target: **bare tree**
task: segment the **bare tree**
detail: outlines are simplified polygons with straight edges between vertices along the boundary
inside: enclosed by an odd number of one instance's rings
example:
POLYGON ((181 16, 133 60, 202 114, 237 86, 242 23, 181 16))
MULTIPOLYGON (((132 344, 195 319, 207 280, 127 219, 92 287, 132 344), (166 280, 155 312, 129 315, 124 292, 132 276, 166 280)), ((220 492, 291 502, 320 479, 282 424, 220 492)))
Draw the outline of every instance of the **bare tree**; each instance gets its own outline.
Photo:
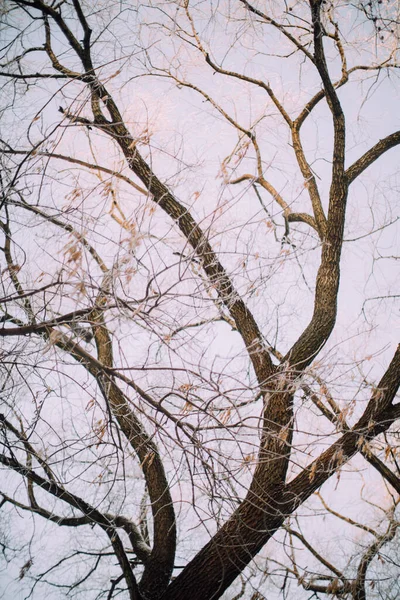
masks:
POLYGON ((379 596, 381 588, 370 573, 396 535, 400 482, 396 423, 399 419, 400 349, 394 337, 394 303, 399 294, 391 266, 396 263, 394 195, 396 170, 391 149, 400 144, 400 131, 390 129, 398 63, 399 6, 397 2, 254 1, 110 3, 80 1, 6 0, 2 5, 2 217, 2 372, 1 451, 3 532, 0 540, 5 565, 19 564, 19 584, 29 597, 49 586, 58 597, 161 599, 263 598, 274 582, 280 598, 287 598, 293 583, 309 593, 360 599, 379 596), (318 546, 321 510, 335 521, 326 537, 346 526, 347 548, 344 553, 318 546), (362 513, 357 518, 343 507, 343 499, 362 513), (306 550, 312 569, 298 555, 306 550))

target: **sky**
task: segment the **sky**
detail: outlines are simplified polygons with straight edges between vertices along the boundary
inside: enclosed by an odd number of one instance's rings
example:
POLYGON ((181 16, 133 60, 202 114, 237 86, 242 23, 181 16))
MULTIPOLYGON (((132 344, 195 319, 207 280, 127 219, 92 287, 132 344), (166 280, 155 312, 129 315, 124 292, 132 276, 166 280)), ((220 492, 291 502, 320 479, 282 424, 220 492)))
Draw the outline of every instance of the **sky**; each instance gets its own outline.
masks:
MULTIPOLYGON (((117 6, 91 16, 101 32, 101 22, 108 26, 96 39, 96 64, 147 160, 201 224, 261 326, 266 339, 284 354, 307 324, 312 312, 312 298, 321 245, 306 225, 291 226, 291 245, 281 243, 284 231, 282 211, 262 189, 263 208, 249 181, 229 186, 227 179, 254 172, 254 153, 244 146, 245 141, 210 101, 186 84, 202 89, 244 128, 254 127, 262 154, 264 173, 295 210, 310 211, 305 185, 294 159, 287 127, 262 89, 213 73, 200 52, 182 41, 167 15, 175 15, 176 3, 149 6, 141 3, 119 14, 117 6)), ((240 496, 250 476, 246 461, 253 465, 260 403, 236 410, 235 403, 252 398, 256 385, 239 336, 226 322, 171 335, 178 327, 219 313, 213 290, 203 285, 201 274, 180 234, 146 196, 133 190, 125 182, 60 161, 50 161, 44 170, 42 159, 34 157, 26 177, 22 171, 18 181, 29 201, 64 217, 91 240, 113 272, 113 295, 133 302, 142 319, 132 324, 131 313, 120 304, 121 316, 112 315, 110 325, 115 335, 115 355, 119 365, 137 368, 136 381, 161 397, 172 387, 191 386, 202 402, 215 402, 215 412, 224 411, 224 418, 244 420, 235 435, 219 436, 205 432, 203 437, 218 470, 218 460, 230 460, 236 474, 235 487, 240 496), (120 228, 121 212, 111 210, 114 193, 125 218, 135 229, 120 228)), ((320 374, 341 406, 351 411, 349 418, 354 422, 391 358, 398 338, 398 296, 398 152, 397 148, 378 161, 351 188, 343 253, 338 322, 333 335, 308 376, 311 382, 320 374)), ((220 2, 211 16, 210 5, 199 2, 193 10, 197 31, 215 61, 223 67, 267 80, 290 113, 296 114, 320 83, 298 54, 282 59, 290 44, 267 28, 242 16, 233 3, 220 2)), ((59 106, 88 117, 87 93, 78 82, 42 81, 28 89, 4 87, 2 129, 14 148, 30 148, 46 137, 41 148, 105 166, 129 176, 116 145, 103 135, 68 123, 59 112, 59 106)), ((60 472, 79 491, 90 455, 85 445, 101 434, 104 411, 93 383, 63 356, 57 355, 57 372, 52 372, 55 349, 32 340, 24 351, 34 368, 28 371, 32 397, 40 397, 43 445, 53 444, 62 428, 68 458, 60 472)), ((50 282, 60 269, 68 281, 63 294, 43 298, 41 318, 88 305, 102 277, 99 269, 85 253, 74 260, 75 240, 18 209, 12 214, 17 256, 22 262, 21 276, 27 285, 50 282)), ((361 73, 339 92, 348 125, 348 166, 380 138, 397 129, 398 83, 395 75, 361 73)), ((220 509, 220 504, 210 508, 210 491, 198 461, 191 458, 186 465, 167 428, 157 434, 163 445, 181 521, 179 559, 185 563, 216 524, 204 516, 220 509), (194 506, 190 478, 196 481, 194 506)), ((123 453, 129 473, 105 447, 103 456, 96 448, 87 483, 117 467, 118 480, 90 489, 90 497, 138 513, 141 494, 133 494, 139 475, 138 465, 123 453), (112 501, 108 489, 116 491, 112 501)), ((370 499, 382 498, 382 485, 360 459, 353 462, 323 488, 333 507, 356 519, 366 515, 359 488, 370 499)), ((329 187, 332 132, 328 108, 321 102, 304 125, 303 143, 326 205, 329 187)), ((329 427, 299 400, 297 409, 299 450, 294 459, 301 465, 333 440, 329 427)), ((351 529, 326 516, 308 525, 304 515, 305 531, 311 539, 328 538, 328 555, 345 563, 359 540, 347 541, 351 529), (334 543, 343 543, 343 553, 334 543)), ((375 47, 369 27, 362 28, 350 9, 343 21, 343 36, 349 44, 349 66, 383 55, 389 39, 375 47)), ((169 408, 190 422, 208 422, 201 410, 191 411, 181 389, 181 399, 167 399, 169 408)), ((18 404, 27 421, 38 408, 24 396, 23 381, 18 404)), ((57 33, 53 41, 69 68, 78 68, 57 33)), ((341 74, 336 52, 327 40, 330 73, 341 74)), ((284 554, 279 536, 258 559, 284 554)), ((32 69, 44 70, 43 57, 38 52, 27 58, 32 69)), ((6 594, 19 594, 14 573, 4 587, 6 594)), ((36 45, 41 32, 34 29, 28 41, 36 45)), ((47 526, 43 526, 42 544, 48 552, 47 526)), ((221 514, 225 516, 232 504, 221 500, 221 514)), ((3 32, 5 42, 15 33, 10 29, 3 32)), ((178 18, 189 28, 183 14, 178 18)))

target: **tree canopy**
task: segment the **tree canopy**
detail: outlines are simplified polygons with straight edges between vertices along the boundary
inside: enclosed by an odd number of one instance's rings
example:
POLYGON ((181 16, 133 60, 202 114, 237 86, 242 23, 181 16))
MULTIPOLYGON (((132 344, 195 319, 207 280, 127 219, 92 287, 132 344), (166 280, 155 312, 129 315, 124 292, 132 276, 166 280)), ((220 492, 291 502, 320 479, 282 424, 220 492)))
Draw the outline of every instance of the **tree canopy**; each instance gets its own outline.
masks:
POLYGON ((1 7, 1 321, 0 499, 3 597, 62 598, 153 600, 300 598, 397 599, 399 558, 396 549, 400 479, 398 448, 400 349, 398 342, 398 167, 400 132, 397 128, 400 6, 396 0, 370 2, 206 0, 91 2, 87 0, 5 0, 1 7))

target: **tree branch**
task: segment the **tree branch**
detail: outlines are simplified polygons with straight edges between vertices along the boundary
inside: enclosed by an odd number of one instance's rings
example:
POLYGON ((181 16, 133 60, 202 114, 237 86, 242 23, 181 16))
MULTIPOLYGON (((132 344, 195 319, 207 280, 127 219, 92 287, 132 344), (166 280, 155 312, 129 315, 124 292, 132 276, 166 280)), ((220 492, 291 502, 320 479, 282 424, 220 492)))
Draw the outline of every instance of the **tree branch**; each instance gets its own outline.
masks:
POLYGON ((353 182, 357 177, 387 151, 392 148, 400 144, 400 130, 394 133, 389 135, 378 142, 352 165, 346 170, 345 175, 349 184, 353 182))
POLYGON ((14 458, 0 454, 0 463, 16 472, 38 485, 45 491, 65 502, 71 506, 78 509, 85 515, 95 522, 105 531, 109 538, 113 547, 128 586, 130 600, 141 600, 141 596, 131 567, 120 539, 112 523, 99 511, 82 499, 66 490, 53 481, 46 480, 40 476, 34 471, 26 467, 20 463, 14 458))
POLYGON ((301 504, 335 472, 353 456, 359 451, 363 444, 363 440, 369 440, 388 429, 400 413, 399 406, 391 407, 400 385, 400 345, 399 345, 386 372, 381 379, 368 404, 362 416, 350 431, 346 432, 333 444, 308 466, 292 481, 286 487, 286 494, 291 507, 291 512, 301 504))

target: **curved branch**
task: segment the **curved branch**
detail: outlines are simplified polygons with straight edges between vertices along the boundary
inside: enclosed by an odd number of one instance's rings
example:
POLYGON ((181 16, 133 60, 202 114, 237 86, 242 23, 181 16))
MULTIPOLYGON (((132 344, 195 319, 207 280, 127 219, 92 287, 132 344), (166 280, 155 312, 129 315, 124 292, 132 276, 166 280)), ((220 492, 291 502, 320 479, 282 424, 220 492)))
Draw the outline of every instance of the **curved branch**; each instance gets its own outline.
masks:
POLYGON ((92 521, 96 522, 106 533, 110 540, 128 586, 130 600, 141 600, 141 596, 131 567, 120 539, 111 521, 95 508, 79 497, 69 492, 55 482, 46 480, 40 476, 34 471, 23 465, 14 458, 0 454, 0 463, 23 476, 39 486, 45 491, 65 502, 71 506, 79 510, 86 516, 90 517, 92 521))
POLYGON ((72 323, 80 317, 89 317, 89 316, 93 310, 92 308, 78 310, 43 322, 17 327, 10 328, 0 327, 0 337, 17 336, 22 336, 31 334, 44 332, 50 328, 60 325, 72 323))
POLYGON ((336 577, 342 580, 343 584, 345 584, 345 577, 342 572, 337 569, 333 564, 329 562, 320 554, 313 547, 306 539, 304 536, 297 531, 289 527, 284 527, 285 531, 286 531, 301 541, 302 543, 317 560, 329 570, 336 575, 336 577))
MULTIPOLYGON (((82 517, 62 517, 39 506, 36 501, 32 502, 29 506, 15 500, 2 492, 0 492, 5 502, 8 502, 23 510, 31 512, 40 516, 60 526, 75 527, 83 525, 98 523, 89 513, 82 517)), ((107 513, 103 516, 110 521, 117 528, 123 528, 127 533, 131 543, 133 551, 144 564, 150 557, 151 553, 151 549, 144 540, 137 526, 129 519, 121 515, 115 515, 107 513)), ((29 456, 34 456, 40 465, 44 470, 49 480, 57 485, 59 485, 46 461, 44 461, 27 440, 24 435, 20 432, 0 413, 0 422, 22 442, 29 456)), ((28 485, 32 484, 32 480, 28 478, 28 485)), ((27 464, 28 468, 31 468, 31 464, 27 464)))
MULTIPOLYGON (((138 456, 148 489, 152 509, 154 525, 154 540, 151 555, 147 562, 140 584, 141 589, 153 596, 169 583, 174 564, 176 541, 176 527, 173 503, 166 474, 156 445, 147 433, 129 404, 125 396, 114 381, 114 369, 111 337, 105 324, 103 312, 104 294, 102 289, 96 302, 96 308, 87 312, 87 320, 91 323, 98 353, 98 360, 94 359, 91 355, 60 332, 52 328, 51 323, 62 324, 66 316, 57 318, 33 328, 36 332, 44 331, 51 341, 52 335, 56 345, 66 351, 76 360, 85 367, 97 381, 104 398, 127 439, 138 456)), ((109 270, 101 258, 87 240, 70 225, 24 203, 24 207, 74 235, 95 259, 104 275, 103 288, 110 281, 109 270)), ((32 327, 27 327, 0 330, 5 334, 18 335, 32 332, 32 327)), ((139 393, 139 387, 129 381, 130 385, 139 393)), ((73 312, 66 317, 73 321, 73 312)))
POLYGON ((270 85, 260 80, 249 77, 243 74, 221 68, 211 59, 208 53, 206 53, 205 58, 206 62, 218 73, 244 81, 248 83, 251 83, 265 90, 268 95, 279 112, 288 125, 292 127, 292 120, 283 106, 277 98, 274 93, 270 85))
MULTIPOLYGON (((307 396, 328 420, 340 430, 348 431, 350 429, 343 415, 337 406, 333 405, 334 413, 329 410, 307 384, 302 384, 301 388, 307 396)), ((393 473, 368 447, 361 447, 360 452, 366 461, 373 466, 388 483, 400 494, 400 478, 393 473)), ((325 508, 340 518, 340 515, 333 512, 329 507, 324 504, 325 508)), ((334 400, 330 397, 331 403, 334 400)), ((324 503, 323 499, 320 500, 324 503)))
POLYGON ((304 223, 308 225, 312 228, 319 234, 319 230, 315 219, 310 215, 306 213, 290 213, 287 218, 288 222, 299 222, 304 223))
POLYGON ((370 400, 362 416, 350 431, 345 432, 341 437, 308 466, 292 481, 286 487, 286 492, 292 511, 296 508, 324 483, 327 479, 361 449, 364 440, 368 440, 387 430, 400 414, 399 406, 391 407, 400 385, 400 346, 399 344, 389 366, 372 395, 370 400))
MULTIPOLYGON (((92 170, 97 170, 108 174, 123 181, 141 193, 147 196, 147 191, 138 185, 128 177, 116 171, 103 166, 60 154, 52 152, 42 152, 36 151, 34 156, 41 156, 45 158, 53 158, 62 160, 72 164, 76 164, 92 170)), ((20 151, 12 149, 10 150, 3 150, 4 154, 19 155, 23 155, 25 156, 31 154, 29 151, 20 151)))
POLYGON ((400 523, 395 520, 394 514, 394 510, 392 510, 389 525, 387 530, 383 535, 379 536, 375 542, 370 545, 362 557, 357 572, 357 577, 354 583, 353 600, 366 600, 367 596, 365 588, 367 570, 372 561, 377 555, 380 549, 388 542, 393 541, 400 523))
POLYGON ((54 475, 48 465, 46 461, 42 459, 40 455, 36 451, 23 434, 14 427, 11 422, 8 421, 4 415, 0 413, 0 424, 13 433, 16 438, 22 442, 27 452, 36 459, 39 464, 43 469, 47 476, 50 481, 56 483, 54 475))
POLYGON ((263 176, 255 177, 250 174, 244 174, 234 179, 227 182, 233 185, 246 181, 251 181, 254 186, 255 182, 265 189, 274 199, 282 209, 284 217, 286 218, 288 222, 302 222, 307 224, 319 233, 315 219, 306 213, 294 213, 286 202, 272 184, 269 183, 263 176))
POLYGON ((266 23, 271 25, 277 29, 286 37, 291 41, 298 50, 302 51, 309 60, 314 64, 314 58, 312 54, 293 36, 285 29, 285 27, 261 11, 257 9, 253 6, 246 0, 239 0, 248 10, 250 12, 262 18, 266 23))
MULTIPOLYGON (((95 376, 113 414, 117 420, 123 432, 138 456, 146 482, 152 509, 154 528, 152 552, 146 563, 140 583, 140 588, 145 596, 154 597, 168 586, 174 565, 176 544, 176 525, 174 508, 167 478, 159 452, 155 443, 147 434, 139 420, 128 403, 124 395, 111 377, 89 365, 88 370, 95 376)), ((97 348, 98 360, 109 369, 113 369, 112 341, 101 311, 95 309, 92 313, 93 332, 97 348)))
POLYGON ((378 142, 346 170, 345 175, 349 184, 353 182, 360 174, 370 166, 381 156, 390 149, 400 144, 400 131, 398 131, 389 135, 378 142))
POLYGON ((58 525, 58 526, 75 527, 94 523, 93 519, 88 516, 78 517, 61 517, 39 506, 26 505, 8 496, 2 492, 0 493, 6 503, 7 502, 22 510, 36 514, 58 525))

